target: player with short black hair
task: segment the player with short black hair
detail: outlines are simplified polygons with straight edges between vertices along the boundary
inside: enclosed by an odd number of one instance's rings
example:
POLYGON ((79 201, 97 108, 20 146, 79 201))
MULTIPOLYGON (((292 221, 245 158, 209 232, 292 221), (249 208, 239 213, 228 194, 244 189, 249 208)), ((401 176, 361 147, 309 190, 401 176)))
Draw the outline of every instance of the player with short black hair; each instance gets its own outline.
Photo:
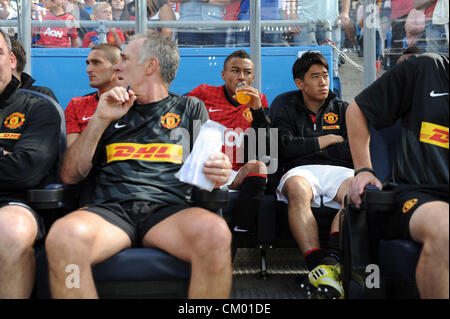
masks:
POLYGON ((226 57, 222 73, 224 85, 218 86, 201 84, 186 95, 196 97, 202 100, 207 108, 210 119, 224 125, 227 129, 225 133, 224 153, 228 155, 232 162, 233 169, 228 188, 239 191, 239 195, 232 209, 231 226, 234 232, 256 233, 257 227, 257 217, 261 201, 264 194, 267 177, 267 166, 258 159, 247 160, 250 155, 256 158, 256 154, 248 154, 248 143, 258 144, 258 129, 263 128, 267 138, 269 138, 268 130, 269 122, 264 110, 268 108, 267 97, 251 86, 254 81, 255 75, 254 71, 255 67, 250 55, 244 50, 237 50, 226 57), (248 129, 254 129, 256 140, 248 140, 244 137, 248 129), (238 99, 237 94, 245 94, 248 100, 243 102, 238 99))
POLYGON ((330 298, 342 298, 344 293, 340 279, 339 210, 332 223, 328 246, 320 247, 317 223, 311 209, 322 205, 342 210, 344 197, 353 174, 353 167, 347 138, 345 116, 347 103, 339 100, 329 88, 329 73, 327 60, 319 53, 308 51, 295 61, 292 70, 295 83, 299 89, 298 93, 288 104, 281 106, 273 120, 273 127, 278 128, 281 169, 285 172, 276 190, 277 199, 288 204, 289 225, 310 270, 306 285, 313 293, 317 292, 319 297, 330 298))

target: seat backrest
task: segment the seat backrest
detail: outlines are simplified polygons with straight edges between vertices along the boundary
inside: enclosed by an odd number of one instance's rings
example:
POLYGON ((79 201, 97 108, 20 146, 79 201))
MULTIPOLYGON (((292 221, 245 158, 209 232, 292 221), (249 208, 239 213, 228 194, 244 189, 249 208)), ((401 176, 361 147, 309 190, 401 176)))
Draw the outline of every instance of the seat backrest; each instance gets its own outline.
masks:
POLYGON ((269 117, 273 122, 273 120, 277 114, 278 111, 282 105, 284 105, 288 104, 293 97, 298 93, 298 90, 293 90, 281 94, 276 97, 275 98, 270 105, 269 112, 269 117))
MULTIPOLYGON (((415 278, 416 266, 423 246, 410 240, 401 240, 397 239, 391 240, 380 238, 374 251, 376 255, 376 262, 383 274, 384 278, 392 280, 389 284, 389 295, 395 298, 418 298, 418 293, 415 278)), ((389 179, 396 154, 396 150, 399 144, 401 132, 401 120, 398 120, 394 125, 377 131, 371 127, 371 138, 370 149, 373 167, 378 178, 382 181, 389 179)), ((372 230, 371 241, 377 240, 378 230, 375 228, 376 232, 372 230)), ((375 222, 378 226, 380 222, 375 215, 375 222)), ((374 223, 374 221, 369 221, 369 225, 374 223)))
MULTIPOLYGON (((272 123, 274 119, 282 106, 288 104, 298 92, 298 90, 292 90, 281 94, 275 97, 275 98, 270 105, 269 109, 269 113, 268 115, 272 123)), ((268 179, 266 187, 266 193, 271 194, 275 194, 275 190, 278 185, 280 179, 283 174, 283 169, 279 165, 276 172, 272 174, 268 175, 268 179)))
POLYGON ((341 84, 340 77, 333 77, 333 91, 339 99, 342 99, 342 95, 341 84))
POLYGON ((370 151, 373 167, 378 178, 383 182, 389 176, 395 157, 395 150, 399 142, 401 130, 401 122, 399 119, 393 126, 377 130, 370 126, 370 151))

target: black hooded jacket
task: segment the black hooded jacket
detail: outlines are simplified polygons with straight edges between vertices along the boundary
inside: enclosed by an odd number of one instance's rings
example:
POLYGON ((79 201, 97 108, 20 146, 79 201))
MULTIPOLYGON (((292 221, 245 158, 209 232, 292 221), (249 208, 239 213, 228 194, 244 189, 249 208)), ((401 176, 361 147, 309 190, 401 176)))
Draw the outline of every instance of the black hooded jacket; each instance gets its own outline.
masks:
POLYGON ((19 81, 13 76, 11 81, 0 95, 0 201, 24 201, 26 190, 38 186, 45 180, 55 182, 51 179, 56 176, 56 161, 58 153, 58 144, 60 133, 60 125, 61 119, 56 108, 44 99, 21 92, 17 89, 19 81))
POLYGON ((272 127, 278 128, 279 144, 279 148, 281 163, 281 167, 286 171, 297 166, 308 165, 332 165, 353 168, 353 165, 347 135, 345 119, 345 114, 348 104, 338 99, 334 93, 330 91, 328 97, 315 116, 316 120, 315 124, 310 116, 311 112, 304 104, 302 92, 300 90, 288 104, 282 106, 277 112, 276 116, 273 120, 272 127), (332 145, 320 150, 318 138, 329 134, 341 135, 345 141, 332 145))

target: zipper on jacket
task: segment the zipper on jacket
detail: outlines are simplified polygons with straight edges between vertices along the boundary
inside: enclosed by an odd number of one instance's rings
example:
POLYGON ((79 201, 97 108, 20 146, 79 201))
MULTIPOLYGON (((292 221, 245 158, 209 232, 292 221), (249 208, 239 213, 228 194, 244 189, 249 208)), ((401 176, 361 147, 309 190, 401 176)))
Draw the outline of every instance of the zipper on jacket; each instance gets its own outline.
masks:
POLYGON ((316 121, 317 121, 317 117, 316 114, 311 113, 313 112, 309 112, 309 116, 313 124, 313 131, 315 132, 317 128, 316 121))

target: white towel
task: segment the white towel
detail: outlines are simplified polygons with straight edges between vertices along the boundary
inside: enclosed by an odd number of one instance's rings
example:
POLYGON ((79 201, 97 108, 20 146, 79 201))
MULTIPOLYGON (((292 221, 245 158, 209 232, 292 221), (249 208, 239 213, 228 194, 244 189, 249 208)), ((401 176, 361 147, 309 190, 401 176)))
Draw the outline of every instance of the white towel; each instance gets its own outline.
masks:
POLYGON ((211 154, 220 153, 222 148, 224 132, 226 127, 212 120, 209 120, 201 126, 199 134, 194 144, 192 151, 180 169, 175 175, 182 182, 194 185, 205 190, 212 191, 214 187, 215 183, 206 177, 206 176, 203 172, 203 167, 211 154))

